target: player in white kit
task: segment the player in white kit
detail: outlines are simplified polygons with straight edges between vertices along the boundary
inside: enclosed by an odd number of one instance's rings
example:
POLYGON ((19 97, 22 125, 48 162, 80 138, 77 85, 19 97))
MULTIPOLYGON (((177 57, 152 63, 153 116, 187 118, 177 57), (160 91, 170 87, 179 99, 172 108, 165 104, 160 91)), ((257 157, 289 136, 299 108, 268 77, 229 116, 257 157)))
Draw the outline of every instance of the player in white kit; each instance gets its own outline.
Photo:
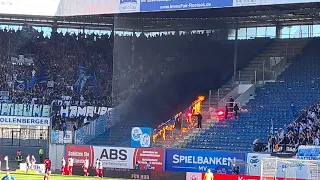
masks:
POLYGON ((64 158, 65 157, 62 157, 61 162, 61 167, 60 171, 61 175, 64 175, 65 168, 66 164, 66 162, 64 158))
POLYGON ((72 175, 73 168, 73 164, 74 162, 73 158, 69 158, 68 161, 68 165, 69 175, 72 175))

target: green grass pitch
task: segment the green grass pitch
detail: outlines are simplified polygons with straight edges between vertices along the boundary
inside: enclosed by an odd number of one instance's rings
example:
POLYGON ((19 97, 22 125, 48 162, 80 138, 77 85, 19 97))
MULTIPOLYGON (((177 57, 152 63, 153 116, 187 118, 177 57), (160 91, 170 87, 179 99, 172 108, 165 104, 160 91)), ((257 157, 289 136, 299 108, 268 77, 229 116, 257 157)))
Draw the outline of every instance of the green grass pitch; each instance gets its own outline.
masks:
MULTIPOLYGON (((122 179, 110 178, 104 177, 106 178, 87 177, 79 176, 70 176, 64 175, 66 176, 58 175, 52 174, 50 180, 95 180, 99 179, 108 180, 128 180, 126 179, 122 179)), ((17 180, 43 180, 44 176, 45 175, 33 175, 19 174, 11 173, 11 177, 12 176, 17 180)), ((2 178, 5 174, 6 173, 2 172, 0 174, 0 180, 2 179, 2 178)))

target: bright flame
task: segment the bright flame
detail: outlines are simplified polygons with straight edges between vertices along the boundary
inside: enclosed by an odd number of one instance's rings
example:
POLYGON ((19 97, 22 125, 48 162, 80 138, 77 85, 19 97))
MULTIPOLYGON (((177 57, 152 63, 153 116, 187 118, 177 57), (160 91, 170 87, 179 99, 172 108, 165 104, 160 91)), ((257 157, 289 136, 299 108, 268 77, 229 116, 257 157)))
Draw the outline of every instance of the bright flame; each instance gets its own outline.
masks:
POLYGON ((218 110, 218 115, 221 116, 225 113, 224 112, 220 110, 219 112, 218 110))

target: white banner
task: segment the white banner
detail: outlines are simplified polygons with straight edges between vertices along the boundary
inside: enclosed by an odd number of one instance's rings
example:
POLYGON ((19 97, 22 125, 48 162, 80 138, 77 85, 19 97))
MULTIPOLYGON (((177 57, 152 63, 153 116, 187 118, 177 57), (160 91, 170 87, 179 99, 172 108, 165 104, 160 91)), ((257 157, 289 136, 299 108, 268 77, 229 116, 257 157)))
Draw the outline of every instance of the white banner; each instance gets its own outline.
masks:
POLYGON ((0 116, 0 124, 3 125, 16 125, 33 126, 49 126, 51 125, 50 118, 42 117, 30 117, 12 116, 0 116))
POLYGON ((99 158, 101 159, 102 163, 104 168, 116 168, 129 169, 133 169, 133 164, 134 148, 130 148, 112 147, 104 147, 94 146, 94 161, 99 158))
POLYGON ((47 105, 29 104, 23 104, 5 103, 1 103, 0 106, 0 115, 5 116, 16 116, 35 117, 50 117, 51 106, 47 105))
POLYGON ((92 106, 83 106, 85 107, 78 106, 61 106, 60 111, 61 116, 64 117, 70 117, 68 118, 77 117, 81 117, 79 116, 86 117, 92 117, 95 115, 93 114, 103 115, 105 114, 113 108, 102 107, 92 106))
MULTIPOLYGON (((43 164, 35 164, 33 168, 32 166, 32 170, 35 170, 39 173, 43 173, 41 174, 45 173, 45 165, 43 164)), ((20 163, 19 165, 19 169, 25 171, 26 171, 26 167, 27 169, 26 164, 27 163, 20 163)))
POLYGON ((261 159, 263 158, 267 158, 271 156, 270 154, 251 153, 248 153, 247 156, 247 171, 248 175, 255 176, 260 176, 261 168, 261 159))

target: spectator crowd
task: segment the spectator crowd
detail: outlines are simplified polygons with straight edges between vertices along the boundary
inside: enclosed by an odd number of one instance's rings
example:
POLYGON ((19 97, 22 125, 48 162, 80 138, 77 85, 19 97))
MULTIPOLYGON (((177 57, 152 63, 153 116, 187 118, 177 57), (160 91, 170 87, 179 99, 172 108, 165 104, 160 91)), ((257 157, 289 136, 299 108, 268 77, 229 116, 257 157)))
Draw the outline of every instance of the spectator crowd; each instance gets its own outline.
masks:
MULTIPOLYGON (((265 150, 267 150, 270 152, 277 152, 296 151, 300 145, 313 145, 318 146, 320 145, 319 141, 320 133, 320 101, 318 101, 316 105, 301 110, 300 115, 297 119, 289 124, 284 126, 284 128, 277 129, 277 133, 268 136, 268 144, 265 150)), ((259 149, 258 147, 257 151, 263 151, 263 148, 259 149)))
POLYGON ((50 37, 45 37, 43 33, 33 30, 32 27, 25 27, 20 30, 0 30, 0 60, 1 62, 0 69, 2 73, 0 76, 0 90, 4 92, 9 92, 9 98, 1 97, 3 101, 10 101, 16 103, 33 103, 50 104, 54 100, 64 100, 67 105, 83 102, 87 102, 91 104, 96 104, 100 103, 104 106, 111 106, 112 59, 112 46, 111 38, 107 35, 102 35, 98 37, 94 35, 61 33, 53 32, 50 37))

